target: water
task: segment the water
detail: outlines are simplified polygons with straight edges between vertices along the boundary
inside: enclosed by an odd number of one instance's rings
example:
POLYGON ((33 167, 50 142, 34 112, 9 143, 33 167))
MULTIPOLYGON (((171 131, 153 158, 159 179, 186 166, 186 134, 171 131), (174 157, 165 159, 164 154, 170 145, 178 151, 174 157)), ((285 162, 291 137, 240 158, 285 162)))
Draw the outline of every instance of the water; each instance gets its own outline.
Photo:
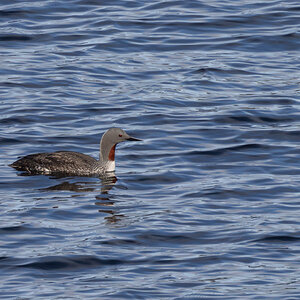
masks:
POLYGON ((300 291, 299 170, 300 115, 299 110, 299 1, 152 1, 47 1, 2 1, 0 6, 1 24, 0 44, 1 64, 0 82, 1 108, 0 257, 0 299, 298 299, 300 291), (145 141, 118 145, 116 177, 107 181, 84 177, 22 176, 7 165, 21 156, 32 153, 62 150, 74 150, 97 157, 100 137, 106 128, 117 126, 145 141))

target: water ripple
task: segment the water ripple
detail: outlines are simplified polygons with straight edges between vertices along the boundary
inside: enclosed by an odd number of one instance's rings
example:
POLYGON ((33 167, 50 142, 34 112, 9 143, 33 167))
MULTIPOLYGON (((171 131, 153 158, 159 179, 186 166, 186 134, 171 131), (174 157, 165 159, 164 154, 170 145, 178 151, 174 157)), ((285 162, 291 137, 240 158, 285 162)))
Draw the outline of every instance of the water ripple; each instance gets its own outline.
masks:
POLYGON ((299 185, 299 52, 298 3, 277 1, 260 2, 250 1, 221 2, 185 1, 102 1, 86 0, 46 1, 3 1, 0 6, 1 25, 0 128, 0 188, 1 294, 3 298, 81 299, 107 299, 179 299, 203 297, 207 299, 297 299, 299 295, 298 231, 299 185), (108 179, 82 177, 24 176, 7 166, 19 157, 30 153, 71 150, 98 157, 101 134, 108 128, 118 126, 143 139, 143 143, 119 145, 116 154, 116 177, 108 179))

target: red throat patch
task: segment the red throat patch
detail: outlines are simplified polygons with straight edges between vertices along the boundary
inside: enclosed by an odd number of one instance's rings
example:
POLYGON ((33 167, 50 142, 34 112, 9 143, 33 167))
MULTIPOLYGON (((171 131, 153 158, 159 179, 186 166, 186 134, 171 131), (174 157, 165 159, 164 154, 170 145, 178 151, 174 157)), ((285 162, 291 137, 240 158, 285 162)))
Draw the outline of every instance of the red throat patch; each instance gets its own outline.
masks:
POLYGON ((115 153, 116 143, 111 149, 109 153, 108 158, 110 161, 114 161, 115 159, 115 153))

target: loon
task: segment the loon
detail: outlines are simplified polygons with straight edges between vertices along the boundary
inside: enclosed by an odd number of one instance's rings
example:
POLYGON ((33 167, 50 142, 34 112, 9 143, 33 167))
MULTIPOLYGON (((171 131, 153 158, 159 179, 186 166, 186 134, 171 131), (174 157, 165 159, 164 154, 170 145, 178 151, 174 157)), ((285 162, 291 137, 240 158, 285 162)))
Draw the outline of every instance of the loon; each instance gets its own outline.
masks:
POLYGON ((100 153, 99 160, 87 155, 78 152, 66 151, 59 151, 51 153, 40 153, 28 155, 23 157, 9 165, 11 167, 19 171, 24 171, 29 174, 41 174, 45 175, 54 174, 58 175, 91 176, 95 175, 102 176, 109 172, 115 171, 115 150, 118 143, 126 141, 143 141, 140 139, 129 136, 124 130, 117 128, 109 128, 103 135, 100 142, 100 153))

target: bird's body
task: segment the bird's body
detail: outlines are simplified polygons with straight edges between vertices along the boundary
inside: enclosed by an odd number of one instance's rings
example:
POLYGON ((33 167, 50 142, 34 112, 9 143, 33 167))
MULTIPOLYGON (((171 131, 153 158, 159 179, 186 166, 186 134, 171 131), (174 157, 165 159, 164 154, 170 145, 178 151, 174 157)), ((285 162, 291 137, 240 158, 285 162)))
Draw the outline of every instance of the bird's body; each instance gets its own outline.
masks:
POLYGON ((92 157, 81 153, 69 151, 59 151, 52 153, 42 153, 32 154, 24 157, 10 165, 16 169, 21 171, 25 171, 28 173, 38 173, 42 174, 61 173, 76 174, 76 173, 89 175, 90 174, 96 173, 97 166, 99 165, 99 161, 92 157))
POLYGON ((59 151, 51 153, 40 153, 28 155, 14 162, 10 166, 20 171, 24 171, 30 174, 64 174, 78 176, 82 176, 103 175, 108 172, 111 172, 115 170, 115 149, 117 144, 126 140, 137 141, 140 139, 130 137, 126 132, 119 128, 112 128, 103 134, 100 144, 100 155, 99 160, 87 155, 78 152, 66 151, 59 151))

